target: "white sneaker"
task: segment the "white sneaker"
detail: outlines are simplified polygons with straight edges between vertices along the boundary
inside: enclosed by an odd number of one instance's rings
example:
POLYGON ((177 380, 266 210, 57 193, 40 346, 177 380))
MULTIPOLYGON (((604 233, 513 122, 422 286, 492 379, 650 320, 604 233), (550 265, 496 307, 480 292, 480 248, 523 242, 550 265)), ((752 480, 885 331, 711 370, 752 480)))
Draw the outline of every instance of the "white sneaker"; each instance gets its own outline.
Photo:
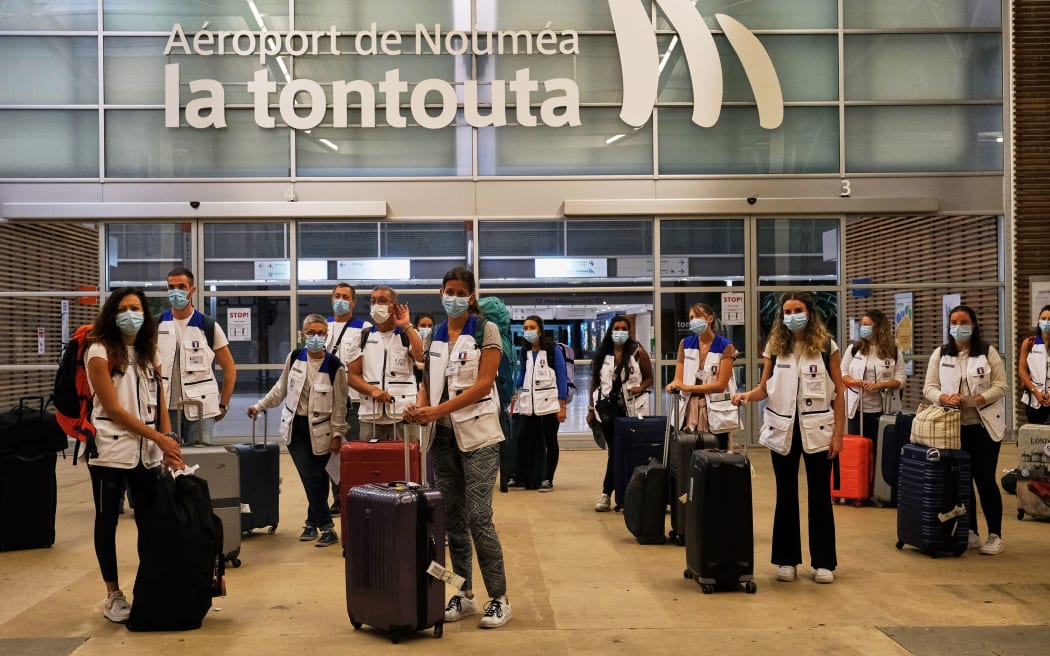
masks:
POLYGON ((834 579, 833 571, 825 568, 817 568, 814 577, 815 582, 821 584, 829 584, 833 583, 834 579))
POLYGON ((786 582, 791 582, 795 580, 796 576, 796 566, 791 566, 783 565, 778 567, 776 578, 777 581, 786 582))
POLYGON ((124 623, 128 620, 131 610, 131 606, 121 591, 117 590, 108 594, 103 606, 104 616, 113 623, 124 623))
POLYGON ((504 595, 498 598, 490 600, 485 606, 484 614, 479 623, 479 628, 497 628, 502 626, 512 617, 511 606, 504 595))
POLYGON ((999 555, 1004 549, 1003 542, 999 535, 995 534, 990 534, 985 543, 980 548, 980 553, 984 555, 999 555))
POLYGON ((599 499, 594 508, 596 512, 611 512, 611 503, 609 494, 602 494, 599 499))
POLYGON ((475 598, 469 598, 459 595, 455 595, 449 601, 445 609, 444 622, 453 622, 458 621, 465 616, 474 614, 478 611, 475 598))
POLYGON ((972 530, 970 530, 968 536, 968 544, 967 549, 981 548, 982 542, 978 534, 972 530))

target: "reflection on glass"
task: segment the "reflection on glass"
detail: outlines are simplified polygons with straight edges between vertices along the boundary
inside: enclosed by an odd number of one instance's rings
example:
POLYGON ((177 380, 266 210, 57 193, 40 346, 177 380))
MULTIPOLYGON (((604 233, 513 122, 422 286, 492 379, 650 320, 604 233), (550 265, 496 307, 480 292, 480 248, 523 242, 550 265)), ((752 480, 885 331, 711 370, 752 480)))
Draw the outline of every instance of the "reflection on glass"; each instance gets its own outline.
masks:
POLYGON ((166 289, 166 280, 168 272, 179 266, 190 268, 191 264, 191 232, 189 223, 129 223, 125 224, 110 224, 106 226, 108 250, 108 281, 110 289, 123 286, 138 286, 166 289))
POLYGON ((740 220, 713 219, 669 220, 661 220, 661 281, 663 285, 691 282, 702 282, 706 284, 724 284, 729 285, 743 281, 745 273, 744 266, 744 222, 740 220))
POLYGON ((838 219, 821 219, 793 218, 789 219, 760 219, 757 223, 758 253, 758 273, 761 284, 788 285, 838 285, 838 267, 840 247, 839 223, 838 219))

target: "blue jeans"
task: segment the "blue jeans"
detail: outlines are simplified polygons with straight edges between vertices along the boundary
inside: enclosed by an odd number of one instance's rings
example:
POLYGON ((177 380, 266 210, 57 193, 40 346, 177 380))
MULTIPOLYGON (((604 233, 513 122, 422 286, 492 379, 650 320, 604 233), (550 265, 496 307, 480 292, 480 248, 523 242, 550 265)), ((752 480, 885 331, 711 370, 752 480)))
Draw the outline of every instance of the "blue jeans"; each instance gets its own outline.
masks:
POLYGON ((308 502, 306 525, 324 530, 331 529, 334 525, 328 503, 329 479, 325 469, 331 454, 314 455, 307 417, 296 416, 293 421, 288 449, 301 480, 308 502))
POLYGON ((215 422, 214 418, 192 421, 187 419, 181 410, 169 410, 169 415, 172 430, 178 434, 182 444, 208 443, 211 439, 215 422))

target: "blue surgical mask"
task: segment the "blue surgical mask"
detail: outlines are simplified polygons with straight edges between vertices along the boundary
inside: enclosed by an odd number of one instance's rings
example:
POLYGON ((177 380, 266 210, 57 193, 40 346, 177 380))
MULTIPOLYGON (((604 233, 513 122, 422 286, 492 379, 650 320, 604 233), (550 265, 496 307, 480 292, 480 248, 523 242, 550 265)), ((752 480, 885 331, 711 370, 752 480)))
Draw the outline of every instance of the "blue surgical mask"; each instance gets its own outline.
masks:
POLYGON ((442 295, 442 305, 447 315, 452 318, 456 318, 464 314, 469 307, 470 301, 468 297, 460 297, 448 295, 442 295))
POLYGON ((183 309, 189 305, 189 295, 188 291, 177 289, 169 289, 167 295, 170 303, 173 308, 177 310, 183 309))
POLYGON ((123 312, 118 313, 116 317, 116 323, 121 332, 126 335, 136 335, 139 331, 144 321, 144 314, 140 312, 128 310, 123 312))
POLYGON ((538 340, 539 336, 538 331, 534 330, 527 330, 523 332, 523 334, 525 340, 534 345, 538 340))
POLYGON ((334 300, 332 305, 334 313, 338 316, 345 315, 349 313, 351 307, 350 302, 344 299, 338 299, 334 300))
POLYGON ((949 328, 949 334, 957 341, 969 341, 973 332, 973 327, 969 325, 954 325, 949 328))
POLYGON ((323 350, 325 347, 326 336, 314 335, 312 336, 307 336, 305 342, 305 347, 312 353, 316 353, 323 350))
POLYGON ((690 320, 689 325, 690 331, 694 334, 699 335, 705 333, 708 327, 708 323, 705 319, 699 318, 694 318, 690 320))
POLYGON ((873 334, 873 326, 867 325, 861 325, 859 328, 859 337, 866 340, 871 338, 873 334))
POLYGON ((1041 332, 1046 333, 1050 333, 1050 320, 1043 320, 1038 323, 1041 332))
POLYGON ((430 335, 432 331, 432 327, 425 327, 421 328, 418 328, 417 331, 421 339, 425 342, 430 335))
POLYGON ((808 324, 808 314, 804 312, 784 316, 783 321, 784 325, 792 332, 797 332, 805 329, 808 324))
POLYGON ((615 344, 620 345, 625 344, 629 337, 629 331, 621 331, 613 330, 612 333, 612 340, 615 344))

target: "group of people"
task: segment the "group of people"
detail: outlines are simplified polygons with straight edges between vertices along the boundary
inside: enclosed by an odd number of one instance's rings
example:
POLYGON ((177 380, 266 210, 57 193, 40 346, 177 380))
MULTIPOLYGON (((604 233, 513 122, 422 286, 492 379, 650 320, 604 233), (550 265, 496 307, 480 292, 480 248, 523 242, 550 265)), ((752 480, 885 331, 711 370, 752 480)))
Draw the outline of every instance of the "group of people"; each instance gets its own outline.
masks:
MULTIPOLYGON (((502 627, 511 617, 501 544, 493 523, 492 501, 504 439, 496 381, 503 346, 499 328, 479 312, 473 273, 458 266, 444 276, 439 296, 448 319, 438 326, 430 314, 411 316, 394 289, 381 284, 371 291, 370 322, 354 318, 355 290, 343 282, 331 294, 333 317, 311 314, 304 318, 300 338, 305 347, 290 351, 277 383, 247 411, 252 418, 265 409, 281 407, 281 431, 304 487, 309 508, 301 539, 323 547, 337 543, 325 465, 346 439, 398 439, 410 424, 433 427, 430 449, 436 485, 446 500, 448 544, 454 572, 466 582, 447 604, 444 620, 453 622, 480 611, 473 591, 472 560, 475 551, 490 600, 482 607, 481 627, 502 627)), ((877 422, 905 382, 903 357, 894 344, 888 319, 875 309, 862 315, 857 338, 841 353, 807 292, 785 293, 764 350, 761 380, 752 390, 737 394, 733 378, 734 344, 716 332, 717 315, 708 305, 696 304, 689 309, 689 335, 679 344, 674 378, 665 390, 680 393, 680 408, 702 398, 701 412, 729 399, 733 405, 767 400, 758 441, 770 450, 777 491, 771 556, 778 581, 794 581, 801 561, 798 472, 800 460, 806 464, 810 556, 816 583, 832 583, 837 564, 834 518, 828 482, 833 459, 841 452, 845 430, 877 440, 877 422)), ((151 523, 150 509, 160 465, 179 470, 183 465, 179 437, 201 440, 228 409, 236 374, 223 328, 192 307, 195 283, 190 271, 177 267, 167 277, 171 309, 153 318, 142 289, 122 288, 111 293, 93 324, 84 360, 94 399, 92 422, 98 431, 97 454, 89 462, 96 513, 94 540, 106 591, 103 614, 114 622, 126 621, 130 610, 117 576, 115 536, 121 496, 126 488, 135 499, 140 548, 151 523), (216 363, 224 372, 221 387, 213 375, 216 363)), ((972 522, 969 545, 991 555, 1002 552, 1001 501, 994 475, 1004 430, 1006 377, 1001 356, 982 338, 975 312, 965 305, 950 311, 948 340, 931 355, 922 395, 931 403, 961 408, 962 448, 968 452, 989 535, 983 542, 972 522)), ((615 416, 647 416, 654 373, 648 351, 632 338, 629 317, 616 314, 593 357, 587 422, 604 435, 609 455, 596 512, 612 509, 615 416)), ((566 362, 537 315, 526 318, 513 404, 519 434, 545 449, 538 489, 551 491, 558 460, 557 426, 566 419, 566 362)), ((1050 369, 1047 365, 1050 308, 1043 307, 1035 334, 1022 345, 1019 366, 1030 421, 1045 421, 1050 413, 1050 369)), ((729 448, 729 430, 716 433, 721 448, 729 448)))

